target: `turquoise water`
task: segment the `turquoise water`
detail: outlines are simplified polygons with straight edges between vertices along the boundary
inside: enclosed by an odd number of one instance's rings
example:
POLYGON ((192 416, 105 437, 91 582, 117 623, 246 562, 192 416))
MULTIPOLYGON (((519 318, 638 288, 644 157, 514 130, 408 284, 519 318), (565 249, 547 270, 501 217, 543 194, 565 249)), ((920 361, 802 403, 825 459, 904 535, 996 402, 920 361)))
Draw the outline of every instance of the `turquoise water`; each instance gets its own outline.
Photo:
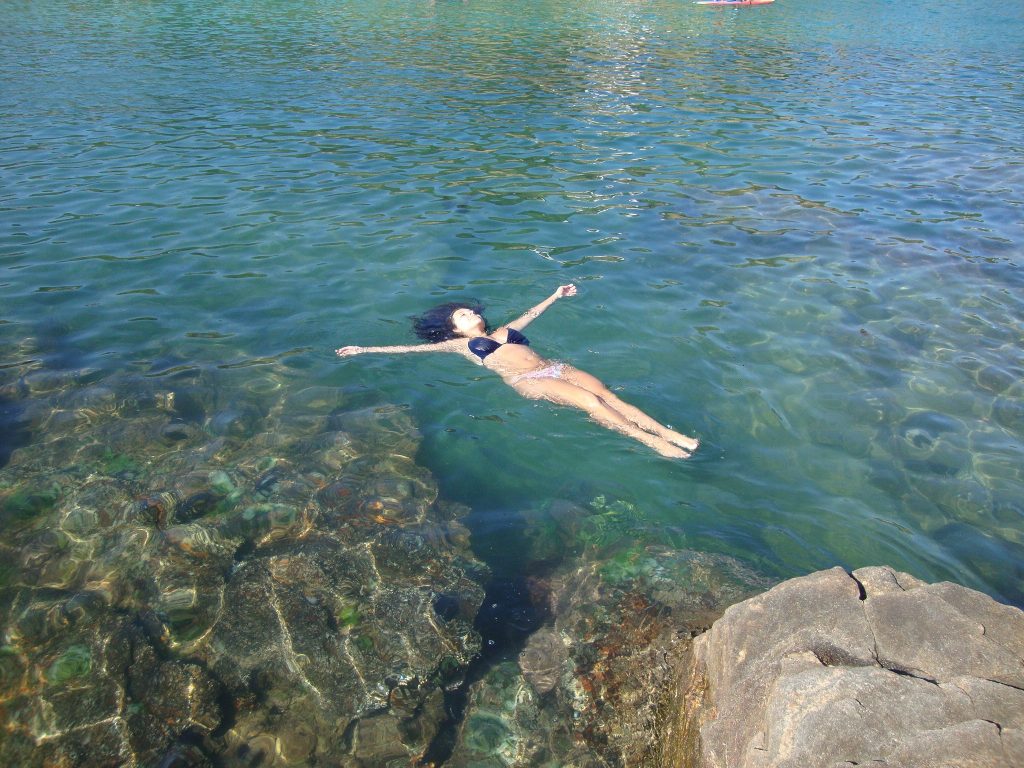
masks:
MULTIPOLYGON (((636 506, 646 535, 682 547, 736 556, 773 580, 825 567, 887 563, 926 579, 950 579, 1024 605, 1024 278, 1020 263, 1024 229, 1024 6, 1017 4, 780 1, 764 8, 712 10, 681 2, 76 2, 3 2, 0 90, 0 345, 5 385, 38 371, 70 372, 60 387, 84 391, 131 373, 157 382, 187 369, 218 370, 227 390, 340 388, 353 398, 405 405, 425 436, 417 460, 437 476, 442 495, 472 507, 475 550, 499 569, 516 567, 515 534, 560 498, 584 502, 602 494, 636 506), (580 287, 529 329, 536 350, 591 371, 652 415, 702 439, 703 450, 687 464, 667 461, 569 411, 520 399, 494 377, 452 356, 334 358, 336 345, 411 343, 407 317, 437 302, 472 296, 484 302, 492 322, 504 321, 569 281, 580 287)), ((8 419, 3 452, 47 439, 45 421, 17 430, 8 419)))

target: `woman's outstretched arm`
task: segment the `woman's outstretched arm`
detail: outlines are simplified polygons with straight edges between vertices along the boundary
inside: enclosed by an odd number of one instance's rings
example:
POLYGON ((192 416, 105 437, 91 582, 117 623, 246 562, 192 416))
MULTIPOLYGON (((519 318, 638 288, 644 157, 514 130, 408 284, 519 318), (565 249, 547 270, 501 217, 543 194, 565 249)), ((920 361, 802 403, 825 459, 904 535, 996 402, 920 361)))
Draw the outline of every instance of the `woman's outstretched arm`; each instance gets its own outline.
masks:
POLYGON ((418 352, 462 352, 461 346, 465 345, 464 340, 453 339, 444 342, 414 345, 376 346, 346 346, 336 349, 336 353, 339 357, 343 357, 367 353, 381 353, 396 354, 418 352))
POLYGON ((556 301, 560 298, 564 297, 575 296, 577 291, 575 285, 570 284, 560 286, 552 295, 527 311, 521 316, 515 320, 507 324, 506 327, 521 331, 546 310, 556 301))

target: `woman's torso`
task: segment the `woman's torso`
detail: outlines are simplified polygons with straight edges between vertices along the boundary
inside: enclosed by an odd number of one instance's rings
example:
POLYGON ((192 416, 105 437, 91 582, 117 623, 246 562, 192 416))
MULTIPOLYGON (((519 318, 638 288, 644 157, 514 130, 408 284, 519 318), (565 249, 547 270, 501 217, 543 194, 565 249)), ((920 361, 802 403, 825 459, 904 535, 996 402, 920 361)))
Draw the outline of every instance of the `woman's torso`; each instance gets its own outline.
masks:
MULTIPOLYGON (((528 347, 528 342, 508 343, 508 329, 500 328, 483 338, 491 339, 501 345, 481 358, 469 351, 470 356, 479 359, 484 366, 505 378, 516 376, 544 367, 549 362, 528 347)), ((467 351, 472 340, 467 341, 467 351)))

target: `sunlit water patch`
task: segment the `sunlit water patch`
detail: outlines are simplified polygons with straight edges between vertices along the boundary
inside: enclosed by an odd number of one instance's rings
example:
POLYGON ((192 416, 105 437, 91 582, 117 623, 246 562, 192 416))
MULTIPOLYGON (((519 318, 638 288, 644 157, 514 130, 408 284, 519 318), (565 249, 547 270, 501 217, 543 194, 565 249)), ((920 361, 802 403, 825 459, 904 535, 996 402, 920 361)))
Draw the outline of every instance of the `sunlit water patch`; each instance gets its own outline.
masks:
POLYGON ((5 4, 0 97, 0 495, 4 536, 2 678, 16 756, 87 731, 111 754, 246 759, 266 751, 291 761, 368 749, 361 760, 428 758, 453 764, 570 758, 572 727, 558 719, 595 702, 560 691, 535 707, 551 672, 504 661, 553 655, 580 672, 572 689, 616 703, 569 640, 577 625, 595 648, 617 647, 608 627, 629 625, 629 606, 706 615, 772 581, 823 567, 887 563, 926 579, 950 579, 1024 605, 1024 285, 1019 264, 1024 228, 1024 16, 1014 5, 827 4, 782 0, 763 8, 714 10, 683 3, 297 2, 5 4), (481 368, 439 356, 334 358, 338 345, 411 343, 407 317, 440 301, 476 297, 494 323, 507 320, 569 281, 581 288, 528 329, 535 350, 595 373, 624 398, 704 443, 693 461, 671 463, 567 410, 522 399, 481 368), (193 687, 164 727, 153 696, 114 717, 125 679, 162 668, 164 693, 193 687), (250 608, 267 644, 291 660, 278 677, 243 643, 241 618, 250 608), (417 643, 394 644, 380 628, 394 616, 449 649, 428 663, 417 643), (295 703, 276 732, 256 722, 271 690, 295 703), (303 724, 311 703, 345 721, 335 742, 303 724), (335 645, 298 648, 322 629, 335 645), (588 614, 572 580, 600 606, 588 614), (524 705, 505 717, 493 713, 512 698, 524 705), (550 741, 529 736, 540 721, 550 741))

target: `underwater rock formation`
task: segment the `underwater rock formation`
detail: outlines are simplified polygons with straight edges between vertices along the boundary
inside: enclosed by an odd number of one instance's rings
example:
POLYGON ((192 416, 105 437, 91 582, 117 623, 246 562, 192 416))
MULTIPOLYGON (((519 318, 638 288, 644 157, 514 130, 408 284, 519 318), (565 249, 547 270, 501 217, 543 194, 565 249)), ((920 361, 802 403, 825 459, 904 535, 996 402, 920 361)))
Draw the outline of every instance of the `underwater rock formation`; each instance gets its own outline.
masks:
POLYGON ((356 407, 338 390, 320 387, 289 393, 266 376, 231 385, 192 371, 155 391, 148 380, 133 379, 71 389, 45 388, 32 379, 22 387, 21 411, 36 413, 32 443, 17 446, 0 473, 0 521, 5 534, 0 549, 0 763, 20 766, 165 765, 169 766, 378 765, 414 763, 428 748, 446 718, 444 691, 459 684, 481 641, 472 624, 484 596, 488 570, 469 550, 469 533, 459 520, 469 510, 440 502, 433 476, 413 461, 420 436, 405 410, 390 406, 356 407))
POLYGON ((884 766, 1020 766, 1024 758, 1024 613, 975 591, 949 583, 930 584, 883 566, 846 573, 840 567, 787 581, 761 595, 729 608, 710 630, 696 639, 681 671, 675 715, 666 731, 664 765, 709 768, 748 768, 766 766, 836 767, 868 764, 884 766))
POLYGON ((530 636, 518 656, 495 666, 471 687, 455 750, 446 765, 461 768, 528 766, 559 768, 578 766, 658 766, 660 726, 674 674, 671 651, 689 643, 691 636, 708 625, 726 606, 766 587, 767 583, 733 558, 672 548, 645 539, 641 531, 643 513, 626 502, 599 497, 586 507, 557 501, 539 531, 526 531, 526 539, 536 544, 522 556, 527 561, 551 562, 551 538, 561 538, 580 547, 545 576, 530 579, 531 598, 548 621, 530 636))

